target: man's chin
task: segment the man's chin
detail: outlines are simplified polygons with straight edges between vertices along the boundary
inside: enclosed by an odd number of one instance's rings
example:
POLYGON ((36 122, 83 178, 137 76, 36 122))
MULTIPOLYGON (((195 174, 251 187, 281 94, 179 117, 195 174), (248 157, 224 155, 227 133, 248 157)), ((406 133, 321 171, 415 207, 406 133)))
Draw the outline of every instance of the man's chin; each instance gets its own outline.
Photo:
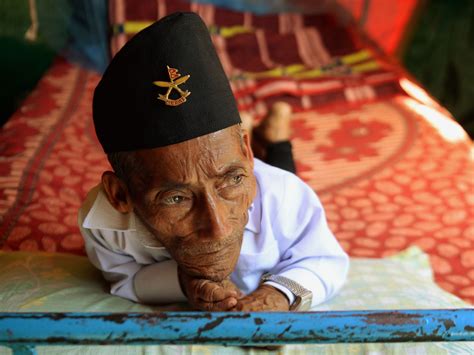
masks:
POLYGON ((216 252, 196 254, 191 257, 188 255, 180 255, 176 260, 184 272, 193 277, 210 280, 216 282, 220 282, 228 278, 233 271, 238 260, 240 252, 240 243, 239 245, 229 246, 216 252))

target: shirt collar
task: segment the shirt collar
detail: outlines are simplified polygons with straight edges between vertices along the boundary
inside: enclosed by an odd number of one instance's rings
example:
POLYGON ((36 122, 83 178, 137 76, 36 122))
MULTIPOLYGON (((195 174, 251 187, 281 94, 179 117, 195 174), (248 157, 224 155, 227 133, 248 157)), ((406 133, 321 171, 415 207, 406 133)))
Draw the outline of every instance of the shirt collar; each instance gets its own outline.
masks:
POLYGON ((101 186, 97 192, 97 196, 94 203, 86 216, 83 223, 83 227, 90 229, 99 229, 134 233, 144 247, 155 249, 164 249, 164 247, 133 212, 127 213, 122 213, 116 210, 109 202, 101 186))
POLYGON ((97 192, 96 198, 91 208, 84 219, 82 226, 89 229, 98 229, 122 231, 136 231, 136 222, 133 213, 122 213, 116 210, 109 202, 101 186, 100 186, 97 192))

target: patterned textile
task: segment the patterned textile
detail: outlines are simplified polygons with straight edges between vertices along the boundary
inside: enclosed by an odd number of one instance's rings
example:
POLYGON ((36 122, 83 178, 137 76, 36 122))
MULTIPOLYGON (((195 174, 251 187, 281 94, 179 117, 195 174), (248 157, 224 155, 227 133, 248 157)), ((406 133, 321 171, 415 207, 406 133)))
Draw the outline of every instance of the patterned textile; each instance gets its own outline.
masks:
MULTIPOLYGON (((376 57, 377 69, 359 73, 345 66, 339 73, 324 70, 320 77, 309 79, 287 75, 232 79, 232 84, 241 107, 262 116, 270 102, 283 99, 291 103, 297 112, 292 120, 294 151, 299 175, 317 191, 325 207, 331 228, 347 252, 353 256, 379 257, 392 254, 411 245, 417 245, 430 255, 437 282, 445 289, 474 304, 474 173, 473 144, 445 110, 430 99, 424 91, 405 77, 401 68, 386 64, 383 58, 376 57), (387 81, 381 86, 372 83, 381 78, 387 81)), ((58 60, 32 94, 0 132, 0 248, 7 251, 55 251, 83 254, 83 242, 76 223, 78 208, 87 191, 100 180, 100 174, 109 167, 94 134, 91 116, 91 103, 93 90, 99 79, 97 75, 58 60)), ((322 23, 321 34, 329 58, 357 53, 356 58, 373 55, 349 29, 341 27, 328 17, 310 17, 313 24, 322 23)), ((256 53, 256 33, 242 33, 234 53, 232 68, 243 68, 251 57, 243 53, 256 53)), ((265 23, 267 28, 275 27, 273 35, 282 36, 277 30, 281 26, 292 28, 286 21, 299 21, 289 15, 251 17, 253 23, 265 23)), ((199 5, 198 10, 208 9, 214 18, 229 26, 249 18, 246 14, 232 13, 199 5)), ((282 49, 295 42, 295 34, 287 33, 287 41, 279 36, 282 49)), ((306 37, 301 42, 305 49, 313 42, 306 37)), ((130 19, 143 18, 133 11, 127 15, 130 19)), ((308 71, 314 74, 322 70, 314 68, 308 71)), ((122 6, 129 1, 114 1, 122 6)), ((145 2, 160 5, 163 1, 145 2)))
POLYGON ((101 172, 108 167, 103 154, 98 148, 91 121, 91 96, 98 79, 96 75, 72 66, 63 61, 57 61, 17 112, 5 125, 0 133, 0 212, 1 216, 0 235, 0 244, 6 250, 25 250, 64 251, 82 254, 83 242, 77 227, 77 211, 88 190, 97 183, 101 172))
POLYGON ((376 49, 364 46, 351 27, 341 25, 334 16, 329 14, 307 15, 285 13, 277 15, 256 15, 215 7, 210 4, 201 4, 179 0, 136 1, 128 0, 110 0, 110 15, 113 31, 111 42, 112 56, 122 47, 131 36, 161 17, 176 11, 193 11, 199 14, 208 26, 220 59, 229 78, 240 109, 249 111, 259 117, 267 113, 267 106, 277 99, 290 102, 295 110, 304 110, 330 103, 348 102, 352 103, 369 101, 375 98, 401 92, 397 77, 388 64, 379 60, 376 49))
MULTIPOLYGON (((296 114, 293 120, 295 155, 300 176, 318 191, 326 210, 330 226, 343 246, 351 255, 377 257, 392 254, 410 245, 417 245, 430 254, 437 282, 444 288, 470 302, 474 302, 474 165, 471 154, 472 144, 462 135, 445 137, 447 130, 439 130, 440 124, 453 123, 441 111, 402 95, 353 107, 346 105, 296 114), (439 115, 440 122, 430 119, 434 111, 439 115)), ((102 171, 109 167, 95 137, 91 117, 91 97, 99 76, 58 60, 40 84, 0 133, 0 247, 7 251, 55 251, 83 254, 83 242, 77 227, 77 210, 87 191, 99 181, 102 171)))
MULTIPOLYGON (((98 312, 146 312, 190 310, 185 304, 178 304, 153 307, 134 303, 107 293, 105 283, 100 274, 85 257, 57 254, 19 252, 20 253, 4 253, 0 252, 0 312, 98 312)), ((389 309, 466 308, 470 306, 458 298, 440 289, 433 281, 427 255, 414 247, 390 258, 380 259, 353 258, 347 283, 338 295, 324 304, 316 307, 314 311, 344 310, 389 309)), ((316 344, 308 345, 296 344, 286 345, 274 351, 249 349, 244 347, 213 345, 111 346, 95 346, 41 347, 39 354, 89 354, 93 355, 108 354, 220 354, 332 354, 365 354, 369 353, 386 354, 466 354, 474 352, 474 342, 432 342, 428 343, 328 344, 316 344)), ((0 347, 0 355, 11 354, 4 348, 0 347)))

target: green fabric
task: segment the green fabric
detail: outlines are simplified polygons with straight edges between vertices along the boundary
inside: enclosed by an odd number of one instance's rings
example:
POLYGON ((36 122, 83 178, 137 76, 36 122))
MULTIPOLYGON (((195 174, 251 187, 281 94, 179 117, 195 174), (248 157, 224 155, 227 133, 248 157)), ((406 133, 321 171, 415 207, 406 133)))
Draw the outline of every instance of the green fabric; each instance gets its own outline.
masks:
POLYGON ((2 84, 0 88, 0 127, 6 122, 36 85, 46 70, 51 64, 56 53, 64 47, 68 39, 68 27, 72 14, 71 3, 67 0, 34 0, 38 21, 37 38, 31 41, 26 39, 25 34, 32 24, 28 0, 0 0, 0 75, 2 79, 2 84))
MULTIPOLYGON (((160 309, 169 310, 182 308, 186 306, 151 307, 137 304, 108 294, 107 286, 103 281, 100 274, 93 268, 85 257, 60 254, 34 253, 0 253, 0 311, 13 311, 24 312, 47 311, 64 312, 69 311, 102 312, 148 312, 160 309)), ((466 303, 454 296, 440 289, 434 282, 427 255, 417 248, 412 248, 394 257, 385 259, 352 259, 348 282, 338 296, 323 305, 318 306, 315 310, 333 310, 431 308, 454 308, 469 307, 466 303)), ((375 344, 287 345, 272 353, 291 354, 319 353, 324 354, 365 354, 369 352, 377 352, 393 354, 419 353, 440 354, 464 354, 474 352, 474 343, 460 343, 375 344)), ((104 346, 38 347, 39 354, 171 354, 242 354, 246 353, 267 354, 273 352, 237 347, 209 346, 196 345, 192 346, 104 346)), ((5 348, 0 348, 0 355, 9 353, 5 348)))
MULTIPOLYGON (((61 48, 66 43, 68 33, 67 29, 73 12, 73 4, 68 0, 35 0, 33 9, 36 13, 38 24, 37 41, 43 43, 47 43, 54 48, 61 48)), ((25 34, 32 23, 32 18, 30 10, 30 1, 26 0, 0 0, 0 7, 0 35, 10 37, 21 39, 25 39, 25 34)))
MULTIPOLYGON (((55 54, 49 45, 45 44, 44 39, 48 33, 38 29, 38 39, 32 42, 25 39, 25 34, 30 26, 31 22, 29 7, 29 1, 7 0, 1 0, 0 5, 0 56, 0 74, 3 82, 0 88, 0 127, 7 121, 34 87, 45 71, 50 65, 55 54)), ((51 20, 50 15, 55 12, 55 6, 51 6, 51 11, 42 11, 42 5, 40 13, 50 14, 46 17, 51 20)), ((42 17, 40 26, 45 24, 42 17)), ((46 31, 52 26, 44 26, 46 31)))
POLYGON ((0 3, 0 23, 2 24, 0 27, 0 35, 5 36, 19 37, 24 35, 30 25, 29 1, 7 0, 2 0, 0 3))
POLYGON ((25 34, 32 24, 28 0, 0 0, 0 74, 3 84, 0 88, 0 127, 6 122, 26 97, 30 93, 58 53, 75 63, 79 63, 88 68, 104 69, 108 60, 108 53, 106 5, 106 0, 84 0, 80 1, 68 0, 34 0, 38 23, 35 39, 27 40, 25 34))
POLYGON ((50 65, 54 57, 54 52, 50 48, 43 44, 37 43, 32 43, 25 40, 11 37, 0 37, 0 75, 2 79, 2 84, 0 87, 0 127, 7 121, 35 86, 45 71, 50 65))
POLYGON ((442 0, 430 0, 421 13, 410 41, 407 45, 403 60, 406 67, 428 90, 436 98, 451 112, 459 123, 467 130, 471 137, 474 137, 474 6, 474 2, 469 0, 446 1, 442 0))

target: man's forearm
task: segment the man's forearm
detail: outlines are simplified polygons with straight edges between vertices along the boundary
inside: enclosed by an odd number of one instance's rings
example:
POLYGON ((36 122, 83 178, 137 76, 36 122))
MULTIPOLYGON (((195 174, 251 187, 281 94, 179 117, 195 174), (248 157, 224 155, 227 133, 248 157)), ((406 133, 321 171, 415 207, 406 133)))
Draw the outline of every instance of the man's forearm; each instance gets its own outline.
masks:
POLYGON ((134 278, 134 289, 138 299, 143 303, 150 304, 162 304, 180 302, 188 301, 181 289, 178 278, 177 265, 174 260, 168 260, 142 267, 137 273, 134 278))

